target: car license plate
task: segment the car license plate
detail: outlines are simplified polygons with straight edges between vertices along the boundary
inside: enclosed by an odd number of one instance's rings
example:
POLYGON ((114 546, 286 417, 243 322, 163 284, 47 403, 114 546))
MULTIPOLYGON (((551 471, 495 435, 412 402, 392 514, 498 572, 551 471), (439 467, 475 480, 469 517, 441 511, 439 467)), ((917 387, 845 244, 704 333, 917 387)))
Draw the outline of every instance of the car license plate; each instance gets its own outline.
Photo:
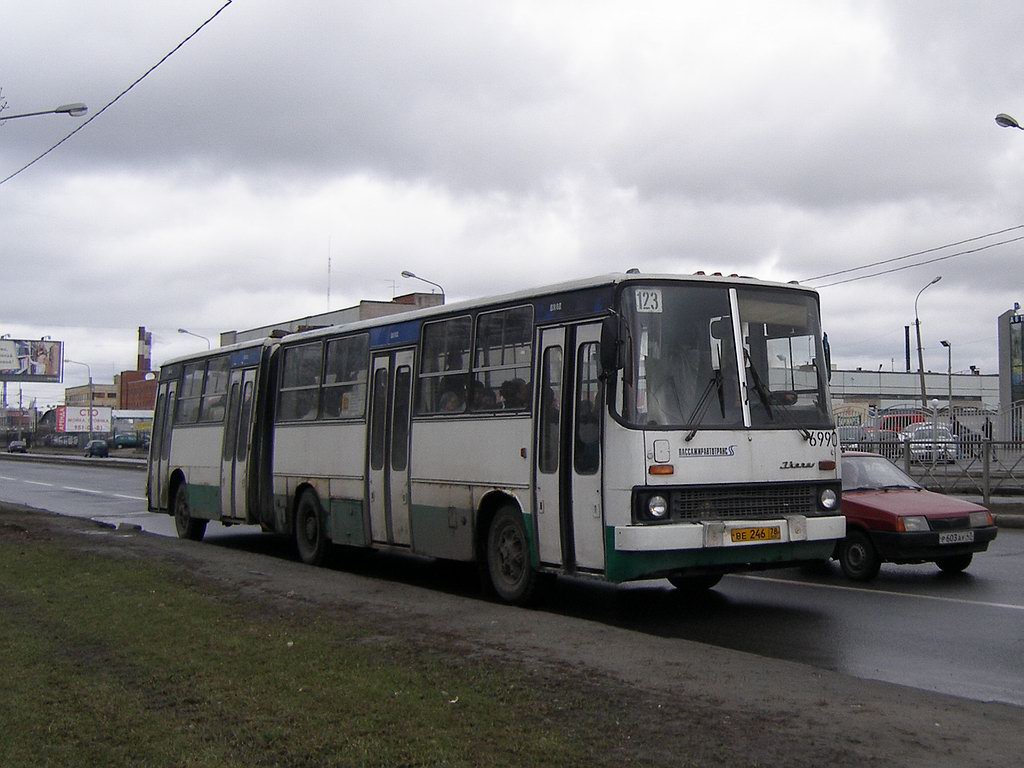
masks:
POLYGON ((945 544, 972 543, 974 540, 974 530, 966 531, 952 531, 939 533, 939 544, 945 544))
POLYGON ((781 530, 780 526, 759 526, 753 527, 734 528, 730 531, 732 543, 749 543, 778 540, 781 540, 781 530))

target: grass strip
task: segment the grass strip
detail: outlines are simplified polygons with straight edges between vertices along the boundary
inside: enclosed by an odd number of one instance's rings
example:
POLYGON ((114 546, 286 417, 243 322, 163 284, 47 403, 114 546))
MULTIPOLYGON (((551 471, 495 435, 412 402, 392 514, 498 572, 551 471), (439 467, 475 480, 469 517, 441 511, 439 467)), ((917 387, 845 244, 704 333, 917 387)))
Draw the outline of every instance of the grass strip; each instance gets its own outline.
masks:
POLYGON ((171 566, 79 552, 62 542, 4 538, 0 540, 0 639, 5 659, 0 695, 0 766, 333 766, 620 765, 624 756, 592 694, 546 684, 529 670, 375 634, 375 629, 341 616, 326 616, 309 609, 286 611, 244 603, 240 597, 212 590, 171 566))

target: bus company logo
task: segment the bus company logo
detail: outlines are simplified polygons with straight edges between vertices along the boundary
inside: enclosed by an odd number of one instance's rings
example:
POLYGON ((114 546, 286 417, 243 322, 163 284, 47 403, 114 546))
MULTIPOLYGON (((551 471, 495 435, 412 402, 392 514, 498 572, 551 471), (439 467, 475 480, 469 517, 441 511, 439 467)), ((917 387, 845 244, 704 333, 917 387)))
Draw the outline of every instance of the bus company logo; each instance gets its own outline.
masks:
POLYGON ((816 465, 812 462, 805 462, 783 461, 779 468, 782 470, 795 469, 810 469, 816 465))
POLYGON ((736 449, 736 445, 728 446, 694 447, 690 448, 684 447, 679 449, 679 458, 712 458, 731 457, 735 456, 736 449))

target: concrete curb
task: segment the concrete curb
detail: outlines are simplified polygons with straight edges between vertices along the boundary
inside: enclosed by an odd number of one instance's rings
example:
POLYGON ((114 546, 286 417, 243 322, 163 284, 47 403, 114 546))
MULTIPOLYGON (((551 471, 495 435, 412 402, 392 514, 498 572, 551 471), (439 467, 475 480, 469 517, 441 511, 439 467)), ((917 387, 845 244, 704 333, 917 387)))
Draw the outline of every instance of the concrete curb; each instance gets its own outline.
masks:
POLYGON ((113 467, 145 471, 147 466, 147 460, 143 458, 111 457, 103 458, 97 458, 59 454, 32 453, 24 454, 16 454, 0 453, 0 461, 44 463, 87 466, 113 467))

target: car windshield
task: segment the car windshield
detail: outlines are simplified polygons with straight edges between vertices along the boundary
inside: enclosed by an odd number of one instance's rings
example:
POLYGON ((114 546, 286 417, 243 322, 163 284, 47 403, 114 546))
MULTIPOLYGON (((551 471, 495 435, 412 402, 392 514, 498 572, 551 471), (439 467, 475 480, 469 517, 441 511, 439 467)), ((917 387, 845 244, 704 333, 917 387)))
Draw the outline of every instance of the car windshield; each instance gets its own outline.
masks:
POLYGON ((747 426, 787 429, 831 427, 831 416, 816 299, 810 294, 763 288, 734 288, 716 284, 631 285, 622 293, 622 313, 626 323, 627 364, 615 406, 627 421, 638 425, 683 428, 741 428, 747 426))
POLYGON ((857 456, 843 455, 841 462, 842 488, 844 492, 857 490, 899 488, 921 489, 919 485, 891 462, 880 456, 857 456))

